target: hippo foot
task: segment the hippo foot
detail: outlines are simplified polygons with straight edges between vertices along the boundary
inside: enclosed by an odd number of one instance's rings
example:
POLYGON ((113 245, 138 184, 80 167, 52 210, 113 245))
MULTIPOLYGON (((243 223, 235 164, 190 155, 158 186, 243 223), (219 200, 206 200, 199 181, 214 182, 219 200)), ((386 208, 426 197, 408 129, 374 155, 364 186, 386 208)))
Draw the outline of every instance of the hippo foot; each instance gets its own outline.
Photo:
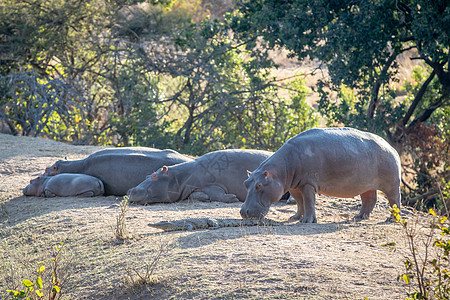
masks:
POLYGON ((203 192, 194 192, 189 196, 189 200, 193 201, 198 200, 196 201, 209 202, 210 200, 210 196, 203 192))
POLYGON ((310 216, 312 217, 304 217, 299 220, 299 223, 317 223, 317 218, 314 216, 310 216))
POLYGON ((302 219, 302 215, 301 215, 297 213, 297 214, 294 215, 289 218, 289 221, 300 221, 298 220, 302 219))
POLYGON ((369 215, 364 213, 360 213, 354 217, 355 222, 360 222, 360 221, 369 219, 369 215))
POLYGON ((56 194, 55 194, 49 190, 45 189, 43 193, 43 196, 47 198, 51 198, 56 197, 56 194))
POLYGON ((221 202, 227 203, 231 203, 240 202, 240 200, 235 196, 237 195, 231 194, 225 194, 223 198, 220 200, 222 200, 221 202))

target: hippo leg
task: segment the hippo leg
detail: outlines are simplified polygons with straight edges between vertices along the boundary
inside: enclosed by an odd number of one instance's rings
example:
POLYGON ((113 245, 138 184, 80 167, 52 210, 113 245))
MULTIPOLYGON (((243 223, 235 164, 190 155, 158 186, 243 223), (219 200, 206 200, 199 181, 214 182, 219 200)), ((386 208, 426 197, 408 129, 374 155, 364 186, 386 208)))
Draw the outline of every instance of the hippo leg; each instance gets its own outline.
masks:
POLYGON ((358 221, 365 220, 363 219, 368 219, 370 214, 372 211, 376 203, 377 199, 377 191, 375 190, 370 190, 360 195, 362 202, 362 204, 361 209, 359 214, 355 216, 355 220, 358 221))
MULTIPOLYGON (((385 192, 383 189, 383 191, 388 199, 389 203, 389 204, 392 208, 395 204, 399 210, 400 209, 401 201, 401 197, 400 188, 398 187, 389 192, 385 192)), ((387 222, 391 222, 395 221, 395 219, 392 215, 386 219, 387 222)))
POLYGON ((220 202, 229 203, 240 202, 240 201, 236 196, 235 194, 227 194, 222 188, 218 186, 213 185, 202 189, 206 194, 208 194, 211 201, 216 201, 220 202))
POLYGON ((56 194, 55 194, 49 190, 48 189, 44 189, 43 195, 45 196, 43 197, 49 198, 56 197, 56 194))
POLYGON ((80 194, 75 195, 78 197, 94 197, 95 195, 96 194, 92 191, 87 191, 80 194))
POLYGON ((304 213, 303 218, 300 219, 300 222, 305 223, 317 223, 317 220, 315 212, 315 189, 312 185, 308 184, 304 185, 301 190, 303 195, 303 201, 304 213))
POLYGON ((395 203, 400 210, 401 201, 401 197, 400 188, 397 188, 392 191, 385 192, 383 189, 383 191, 386 195, 388 199, 390 205, 392 208, 395 203))
POLYGON ((194 192, 189 195, 189 200, 194 201, 204 201, 202 202, 210 201, 210 198, 206 193, 202 192, 194 192))
POLYGON ((303 195, 300 190, 294 189, 296 190, 290 190, 291 197, 294 198, 294 199, 297 204, 297 212, 295 215, 291 216, 289 220, 296 221, 301 219, 303 217, 304 213, 303 195))

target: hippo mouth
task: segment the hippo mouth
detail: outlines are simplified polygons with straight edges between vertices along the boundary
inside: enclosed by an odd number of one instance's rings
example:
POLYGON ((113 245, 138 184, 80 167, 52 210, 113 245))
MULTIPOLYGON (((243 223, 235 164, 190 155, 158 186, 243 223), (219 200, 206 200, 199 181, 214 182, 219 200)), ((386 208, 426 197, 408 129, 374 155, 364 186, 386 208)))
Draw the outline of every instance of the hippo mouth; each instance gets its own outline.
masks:
POLYGON ((127 194, 129 198, 129 201, 135 203, 141 203, 145 201, 147 197, 147 194, 145 190, 142 190, 133 188, 128 191, 127 194))
POLYGON ((244 201, 244 205, 241 208, 240 213, 242 218, 245 219, 262 219, 266 216, 268 212, 270 207, 266 207, 257 202, 252 205, 247 205, 244 201))

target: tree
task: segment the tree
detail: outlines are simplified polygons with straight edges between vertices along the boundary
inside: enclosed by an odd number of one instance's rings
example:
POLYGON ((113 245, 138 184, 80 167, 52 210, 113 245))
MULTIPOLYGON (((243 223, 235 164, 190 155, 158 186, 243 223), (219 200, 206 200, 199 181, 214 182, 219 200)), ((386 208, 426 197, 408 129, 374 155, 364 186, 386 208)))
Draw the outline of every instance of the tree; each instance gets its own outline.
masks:
MULTIPOLYGON (((418 91, 406 110, 396 121, 397 125, 411 127, 418 122, 425 122, 437 108, 450 105, 450 76, 448 65, 450 40, 448 34, 450 30, 450 7, 447 1, 396 1, 390 0, 374 1, 292 1, 259 0, 261 1, 241 1, 239 7, 241 15, 235 22, 235 29, 244 36, 255 34, 264 38, 270 47, 280 46, 288 49, 300 59, 317 58, 328 68, 329 80, 321 83, 322 98, 320 104, 323 113, 327 114, 326 110, 335 105, 330 103, 330 91, 339 91, 343 85, 358 91, 358 101, 362 111, 355 111, 356 115, 365 112, 365 123, 360 126, 373 130, 374 119, 378 116, 383 117, 383 112, 379 110, 380 103, 392 90, 390 83, 396 80, 395 76, 398 70, 397 58, 402 54, 414 60, 421 60, 431 68, 431 72, 418 91), (435 76, 440 84, 439 94, 426 107, 422 107, 420 112, 416 111, 423 100, 423 96, 429 85, 435 76)), ((393 139, 395 124, 385 124, 384 133, 393 139)))
MULTIPOLYGON (((327 69, 329 75, 318 83, 317 90, 320 94, 319 107, 322 114, 326 116, 331 124, 342 124, 372 131, 383 135, 400 150, 414 150, 416 178, 424 175, 429 182, 433 168, 439 168, 439 174, 443 174, 441 167, 450 164, 447 147, 441 147, 449 144, 450 136, 440 129, 446 127, 448 118, 436 118, 432 116, 445 114, 450 104, 449 40, 450 24, 450 8, 448 0, 412 0, 327 1, 265 0, 251 1, 241 0, 239 4, 239 16, 235 18, 233 29, 243 38, 258 37, 267 48, 284 47, 299 59, 318 59, 327 69), (420 64, 423 77, 412 79, 414 87, 407 90, 407 97, 397 97, 400 89, 406 86, 398 82, 399 60, 400 56, 420 64), (432 142, 431 151, 424 152, 420 145, 410 143, 413 139, 432 142)), ((417 179, 418 184, 424 181, 417 179)))
MULTIPOLYGON (((164 110, 159 117, 173 122, 164 128, 173 137, 171 147, 194 154, 199 154, 225 147, 248 147, 268 149, 277 149, 286 139, 294 134, 287 124, 294 123, 308 128, 314 125, 316 120, 302 98, 295 104, 299 108, 297 114, 292 112, 290 107, 278 99, 276 80, 270 76, 271 60, 264 54, 251 57, 243 45, 254 42, 253 37, 243 41, 235 41, 230 31, 230 22, 233 16, 229 14, 222 21, 206 18, 199 24, 186 17, 189 13, 181 13, 173 8, 161 10, 153 6, 136 7, 118 23, 117 43, 130 48, 125 53, 131 53, 143 68, 143 72, 158 78, 159 96, 154 99, 155 103, 164 110), (307 122, 289 122, 300 113, 312 115, 307 122)), ((304 83, 298 83, 297 87, 300 92, 304 83)))

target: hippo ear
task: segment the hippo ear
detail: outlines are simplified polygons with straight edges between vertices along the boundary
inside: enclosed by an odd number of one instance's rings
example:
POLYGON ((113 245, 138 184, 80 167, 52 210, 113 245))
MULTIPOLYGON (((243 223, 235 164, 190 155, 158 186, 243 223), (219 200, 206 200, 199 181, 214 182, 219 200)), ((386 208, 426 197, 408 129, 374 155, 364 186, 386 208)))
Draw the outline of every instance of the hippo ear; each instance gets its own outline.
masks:
POLYGON ((162 169, 162 171, 163 175, 167 175, 168 173, 168 167, 167 166, 163 166, 162 169))
POLYGON ((248 170, 247 169, 247 174, 249 178, 252 172, 248 170))

